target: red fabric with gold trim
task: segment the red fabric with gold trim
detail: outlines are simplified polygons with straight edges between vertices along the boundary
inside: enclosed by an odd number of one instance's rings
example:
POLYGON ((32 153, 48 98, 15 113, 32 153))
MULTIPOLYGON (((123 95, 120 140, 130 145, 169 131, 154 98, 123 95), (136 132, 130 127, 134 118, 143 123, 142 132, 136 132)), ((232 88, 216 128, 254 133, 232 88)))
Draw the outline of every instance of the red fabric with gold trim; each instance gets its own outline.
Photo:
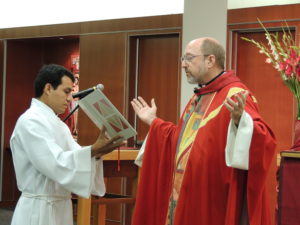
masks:
MULTIPOLYGON (((229 111, 223 106, 217 115, 208 121, 205 126, 201 127, 198 132, 188 160, 176 209, 174 225, 239 225, 242 205, 242 200, 245 193, 247 194, 250 225, 271 225, 269 201, 266 190, 266 180, 272 160, 275 155, 275 139, 273 133, 260 117, 257 111, 257 107, 250 93, 245 108, 254 121, 254 128, 250 153, 249 171, 245 171, 228 167, 225 163, 225 150, 227 133, 230 116, 229 111)), ((157 118, 151 125, 144 157, 133 220, 133 225, 165 225, 170 193, 171 192, 175 152, 178 138, 182 123, 182 118, 177 126, 157 118)), ((216 96, 210 106, 207 115, 223 103, 230 89, 236 87, 247 89, 232 72, 227 72, 205 88, 201 94, 217 91, 216 96)))

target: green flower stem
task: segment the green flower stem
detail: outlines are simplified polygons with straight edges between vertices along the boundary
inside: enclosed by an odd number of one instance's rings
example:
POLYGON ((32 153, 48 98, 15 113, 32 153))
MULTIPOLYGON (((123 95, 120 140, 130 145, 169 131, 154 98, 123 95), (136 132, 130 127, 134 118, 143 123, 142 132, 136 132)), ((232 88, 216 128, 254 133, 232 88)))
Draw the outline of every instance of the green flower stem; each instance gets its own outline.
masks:
POLYGON ((296 105, 297 103, 297 120, 300 120, 300 103, 298 98, 296 105))
POLYGON ((295 78, 295 95, 297 107, 297 120, 299 120, 300 118, 300 95, 299 80, 298 82, 297 78, 295 78))

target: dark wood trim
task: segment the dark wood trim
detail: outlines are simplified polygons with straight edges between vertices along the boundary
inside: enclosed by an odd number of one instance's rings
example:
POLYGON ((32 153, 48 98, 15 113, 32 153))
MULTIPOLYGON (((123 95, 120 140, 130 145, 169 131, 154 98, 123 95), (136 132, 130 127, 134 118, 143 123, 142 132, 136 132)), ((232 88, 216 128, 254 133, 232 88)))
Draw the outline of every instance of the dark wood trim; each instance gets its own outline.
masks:
POLYGON ((288 5, 282 5, 272 6, 256 7, 250 8, 236 9, 228 10, 227 20, 227 24, 230 25, 238 24, 243 23, 257 23, 257 18, 258 18, 263 21, 281 21, 285 20, 288 21, 299 20, 299 18, 300 4, 292 4, 288 5))
POLYGON ((63 24, 48 25, 40 26, 36 26, 16 28, 12 28, 0 29, 0 39, 32 38, 39 37, 65 36, 72 35, 79 35, 96 33, 111 32, 125 32, 143 30, 155 30, 159 29, 182 28, 182 14, 175 14, 173 15, 168 15, 145 17, 133 18, 119 19, 98 21, 86 22, 63 24))
MULTIPOLYGON (((0 40, 0 122, 0 129, 1 133, 2 133, 2 125, 3 127, 2 120, 2 116, 3 94, 3 90, 4 72, 4 50, 5 52, 4 45, 4 41, 0 40)), ((2 140, 2 136, 3 134, 0 135, 0 150, 1 152, 2 140)), ((0 154, 0 166, 2 166, 1 163, 1 155, 3 154, 0 154)), ((1 173, 1 168, 0 171, 1 173)))

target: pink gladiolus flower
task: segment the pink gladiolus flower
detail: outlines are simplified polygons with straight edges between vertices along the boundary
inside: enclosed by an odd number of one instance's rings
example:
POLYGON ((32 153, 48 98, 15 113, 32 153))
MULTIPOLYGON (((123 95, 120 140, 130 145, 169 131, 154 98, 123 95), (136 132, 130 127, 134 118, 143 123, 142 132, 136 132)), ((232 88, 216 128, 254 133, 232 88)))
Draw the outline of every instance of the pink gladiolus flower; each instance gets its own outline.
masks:
POLYGON ((291 77, 293 71, 293 67, 290 65, 286 65, 286 67, 285 74, 290 77, 291 77))
POLYGON ((286 67, 286 63, 284 62, 280 62, 279 65, 279 69, 280 71, 284 71, 286 67))
POLYGON ((280 71, 284 71, 286 67, 286 63, 284 62, 280 62, 279 65, 279 69, 280 71))
POLYGON ((295 59, 296 61, 297 55, 294 49, 291 49, 290 56, 291 59, 295 59))

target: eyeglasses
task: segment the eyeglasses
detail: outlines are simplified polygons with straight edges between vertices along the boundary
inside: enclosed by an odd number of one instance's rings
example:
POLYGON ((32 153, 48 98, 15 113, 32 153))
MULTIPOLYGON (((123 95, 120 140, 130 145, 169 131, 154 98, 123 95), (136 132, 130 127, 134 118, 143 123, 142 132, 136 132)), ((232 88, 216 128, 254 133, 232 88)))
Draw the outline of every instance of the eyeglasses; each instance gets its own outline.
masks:
POLYGON ((182 57, 181 58, 181 62, 190 63, 191 63, 194 58, 200 56, 204 56, 205 57, 209 55, 198 54, 200 55, 185 55, 182 57))

